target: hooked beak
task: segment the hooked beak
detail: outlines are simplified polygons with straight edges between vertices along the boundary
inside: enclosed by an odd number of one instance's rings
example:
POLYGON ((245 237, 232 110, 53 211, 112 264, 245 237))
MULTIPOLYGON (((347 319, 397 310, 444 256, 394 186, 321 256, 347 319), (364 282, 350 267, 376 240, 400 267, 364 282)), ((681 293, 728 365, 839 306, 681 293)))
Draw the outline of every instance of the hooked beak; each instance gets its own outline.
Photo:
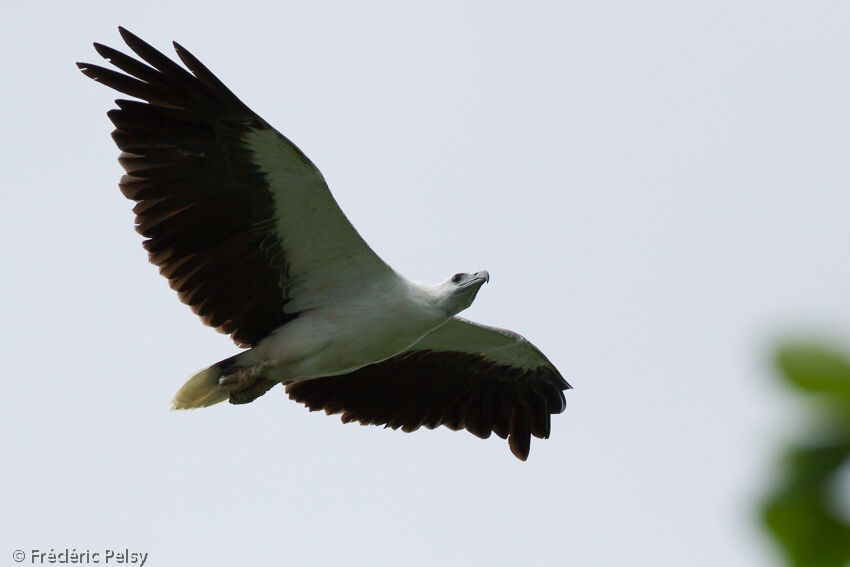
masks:
POLYGON ((475 273, 473 277, 473 281, 482 280, 486 283, 489 282, 490 277, 488 272, 486 270, 484 271, 480 271, 475 273))

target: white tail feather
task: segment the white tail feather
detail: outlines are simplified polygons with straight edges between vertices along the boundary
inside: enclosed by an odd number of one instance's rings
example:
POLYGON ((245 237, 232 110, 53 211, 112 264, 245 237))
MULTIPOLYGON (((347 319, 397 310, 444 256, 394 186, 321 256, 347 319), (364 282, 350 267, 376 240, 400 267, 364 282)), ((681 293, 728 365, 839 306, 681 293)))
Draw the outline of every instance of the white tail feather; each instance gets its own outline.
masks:
POLYGON ((192 376, 179 390, 172 401, 172 409, 191 409, 211 406, 229 399, 229 393, 218 390, 218 380, 221 374, 218 364, 209 367, 192 376))

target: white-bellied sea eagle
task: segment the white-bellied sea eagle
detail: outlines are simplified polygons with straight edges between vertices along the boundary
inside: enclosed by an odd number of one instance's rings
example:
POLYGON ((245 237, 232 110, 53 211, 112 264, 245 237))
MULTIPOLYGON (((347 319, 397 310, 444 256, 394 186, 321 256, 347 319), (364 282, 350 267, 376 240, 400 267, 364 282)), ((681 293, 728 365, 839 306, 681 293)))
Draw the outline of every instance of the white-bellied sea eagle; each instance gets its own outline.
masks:
POLYGON ((493 432, 507 440, 515 457, 527 459, 531 436, 549 438, 550 416, 564 411, 567 382, 538 349, 518 334, 473 323, 455 316, 470 305, 489 275, 486 271, 459 273, 439 284, 414 283, 394 271, 369 248, 340 210, 318 169, 296 146, 246 106, 194 56, 175 42, 174 46, 185 69, 125 29, 119 28, 125 42, 141 61, 95 42, 95 50, 123 73, 87 63, 77 63, 85 75, 137 100, 118 100, 108 116, 116 127, 111 136, 121 151, 119 160, 126 172, 118 184, 123 194, 135 202, 136 228, 153 264, 204 323, 230 335, 238 346, 249 348, 194 375, 176 394, 172 406, 177 409, 205 407, 227 400, 235 404, 249 403, 281 382, 290 397, 311 409, 341 414, 343 422, 356 421, 410 431, 443 425, 487 438, 493 432))

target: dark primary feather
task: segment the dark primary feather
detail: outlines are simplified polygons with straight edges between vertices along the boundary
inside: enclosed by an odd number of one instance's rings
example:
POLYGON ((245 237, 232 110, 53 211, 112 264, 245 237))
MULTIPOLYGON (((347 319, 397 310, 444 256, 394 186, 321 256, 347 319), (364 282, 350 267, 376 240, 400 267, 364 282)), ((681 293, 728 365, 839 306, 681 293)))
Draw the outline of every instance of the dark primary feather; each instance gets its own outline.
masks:
POLYGON ((329 414, 341 413, 342 422, 357 421, 366 425, 380 425, 409 432, 424 426, 431 429, 443 425, 455 430, 466 429, 478 437, 487 438, 493 433, 508 439, 510 448, 515 456, 524 461, 528 457, 531 437, 548 438, 550 431, 550 416, 564 411, 566 402, 562 392, 570 387, 553 368, 542 366, 532 371, 495 364, 475 354, 454 352, 410 351, 380 363, 370 365, 348 374, 314 379, 287 384, 286 391, 292 399, 305 404, 311 411, 324 410, 329 414))
POLYGON ((97 43, 94 49, 123 73, 87 63, 77 63, 84 75, 141 101, 117 100, 118 108, 107 113, 116 128, 112 135, 122 153, 120 161, 126 172, 119 185, 125 196, 135 201, 136 229, 145 237, 144 248, 183 301, 208 324, 230 335, 239 346, 251 346, 296 315, 284 313, 286 297, 286 263, 272 220, 274 205, 267 183, 242 140, 247 130, 270 128, 189 52, 175 43, 175 49, 188 71, 125 29, 119 28, 123 40, 144 62, 97 43))

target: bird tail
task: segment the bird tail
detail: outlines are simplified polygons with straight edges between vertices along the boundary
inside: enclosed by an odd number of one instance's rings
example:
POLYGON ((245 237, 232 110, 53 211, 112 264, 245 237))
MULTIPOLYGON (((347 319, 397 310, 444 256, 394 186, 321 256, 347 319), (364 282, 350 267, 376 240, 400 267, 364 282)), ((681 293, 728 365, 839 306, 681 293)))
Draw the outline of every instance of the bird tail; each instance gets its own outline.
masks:
POLYGON ((216 363, 192 376, 179 390, 172 401, 172 409, 192 409, 211 406, 226 400, 233 404, 246 404, 263 395, 279 382, 258 376, 246 386, 235 390, 223 390, 219 388, 219 378, 239 367, 237 358, 249 351, 245 351, 216 363))
POLYGON ((180 389, 176 394, 172 402, 172 409, 193 409, 211 406, 229 399, 229 393, 218 388, 218 379, 224 373, 225 369, 232 366, 234 357, 230 357, 211 366, 193 375, 180 389))

